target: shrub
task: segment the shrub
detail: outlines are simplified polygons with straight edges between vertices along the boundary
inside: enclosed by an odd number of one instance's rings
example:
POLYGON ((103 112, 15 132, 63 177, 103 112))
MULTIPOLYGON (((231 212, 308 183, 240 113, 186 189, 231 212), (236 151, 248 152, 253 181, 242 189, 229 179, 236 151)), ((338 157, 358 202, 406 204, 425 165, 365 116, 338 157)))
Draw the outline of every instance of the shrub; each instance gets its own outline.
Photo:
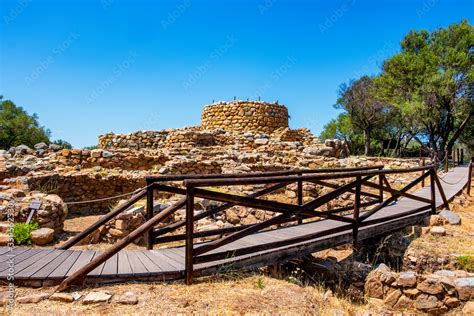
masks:
POLYGON ((38 229, 38 224, 36 223, 31 223, 27 224, 23 223, 15 223, 13 227, 13 237, 15 241, 16 244, 31 244, 30 236, 32 231, 38 229))
POLYGON ((457 261, 458 263, 464 270, 469 271, 469 272, 474 271, 474 257, 466 255, 461 256, 457 257, 457 261))
POLYGON ((256 288, 259 289, 263 289, 265 286, 263 279, 259 277, 256 282, 256 288))

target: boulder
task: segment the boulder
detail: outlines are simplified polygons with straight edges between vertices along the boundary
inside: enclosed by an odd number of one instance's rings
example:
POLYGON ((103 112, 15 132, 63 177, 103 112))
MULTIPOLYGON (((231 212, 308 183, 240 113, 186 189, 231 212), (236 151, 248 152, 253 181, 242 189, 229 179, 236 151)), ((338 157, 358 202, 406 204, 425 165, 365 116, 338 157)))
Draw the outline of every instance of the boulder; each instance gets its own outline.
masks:
POLYGON ((50 144, 49 147, 50 150, 54 151, 58 151, 62 149, 63 148, 59 145, 55 144, 50 144))
POLYGON ((449 222, 450 225, 460 225, 461 223, 461 218, 455 213, 451 211, 447 210, 442 210, 439 214, 439 216, 449 222))
POLYGON ((30 237, 32 242, 37 245, 44 245, 49 243, 53 241, 54 239, 54 230, 50 228, 41 228, 31 232, 31 236, 30 237))
POLYGON ((48 145, 46 143, 42 142, 35 144, 34 147, 36 150, 44 150, 48 149, 48 145))

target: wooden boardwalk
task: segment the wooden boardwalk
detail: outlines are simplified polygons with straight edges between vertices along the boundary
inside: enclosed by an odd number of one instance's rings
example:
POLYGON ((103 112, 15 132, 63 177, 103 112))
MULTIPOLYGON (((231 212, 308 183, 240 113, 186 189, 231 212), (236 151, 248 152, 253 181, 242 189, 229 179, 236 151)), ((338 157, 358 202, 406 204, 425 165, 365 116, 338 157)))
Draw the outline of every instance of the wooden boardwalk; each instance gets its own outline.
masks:
MULTIPOLYGON (((194 265, 195 276, 215 274, 237 269, 251 269, 287 260, 321 250, 352 242, 352 227, 332 235, 329 230, 348 224, 343 222, 329 219, 325 219, 295 226, 265 231, 250 235, 209 252, 209 254, 252 247, 258 245, 294 239, 292 244, 219 260, 194 265), (297 241, 301 236, 327 231, 327 235, 303 241, 297 241)), ((99 255, 100 251, 84 250, 66 250, 39 248, 14 248, 0 247, 0 280, 6 282, 12 275, 16 284, 35 286, 58 284, 99 255)), ((87 274, 86 282, 111 282, 147 280, 159 281, 183 279, 185 275, 185 247, 150 250, 122 250, 87 274)), ((412 214, 403 214, 427 205, 426 203, 406 198, 401 198, 368 218, 375 219, 398 215, 395 219, 369 226, 361 227, 359 231, 359 241, 419 223, 430 213, 430 209, 412 214)), ((458 166, 439 179, 449 201, 462 190, 468 180, 468 166, 458 166)), ((430 185, 416 191, 414 195, 430 199, 430 185)), ((444 203, 438 190, 436 196, 436 206, 440 206, 444 203)), ((203 245, 196 244, 195 249, 203 245)))

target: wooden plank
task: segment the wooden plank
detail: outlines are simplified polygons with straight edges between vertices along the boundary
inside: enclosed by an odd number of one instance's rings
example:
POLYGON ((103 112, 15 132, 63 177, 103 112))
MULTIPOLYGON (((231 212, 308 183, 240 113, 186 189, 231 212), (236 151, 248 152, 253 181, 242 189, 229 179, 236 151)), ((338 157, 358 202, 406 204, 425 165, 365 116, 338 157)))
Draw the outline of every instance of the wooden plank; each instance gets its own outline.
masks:
POLYGON ((75 262, 71 267, 67 273, 67 277, 68 276, 75 272, 85 265, 91 261, 95 254, 95 251, 91 250, 83 250, 80 255, 75 262))
POLYGON ((133 273, 134 276, 145 276, 149 275, 149 272, 143 263, 142 263, 137 254, 138 251, 130 250, 132 251, 128 251, 128 257, 133 273))
POLYGON ((165 249, 161 249, 157 250, 153 250, 150 252, 153 256, 157 257, 157 259, 160 264, 160 265, 166 263, 166 265, 170 266, 171 267, 170 271, 180 271, 184 270, 184 262, 181 262, 173 260, 164 254, 164 250, 167 250, 165 249))
MULTIPOLYGON (((32 255, 25 259, 20 262, 15 262, 14 267, 14 273, 15 275, 20 272, 24 269, 30 266, 47 255, 51 252, 55 250, 51 249, 41 249, 41 250, 32 255)), ((1 272, 0 273, 0 277, 4 277, 8 276, 9 272, 9 269, 7 269, 1 272)))
POLYGON ((168 262, 167 258, 160 254, 161 250, 155 250, 153 251, 145 251, 144 254, 153 262, 157 265, 159 266, 162 271, 170 272, 179 270, 180 269, 176 267, 168 262))
POLYGON ((117 254, 115 254, 105 262, 105 264, 100 276, 103 277, 112 277, 117 275, 118 267, 118 258, 117 254))
POLYGON ((144 254, 144 251, 136 251, 137 256, 146 268, 148 270, 149 274, 154 274, 162 272, 162 270, 159 265, 158 265, 148 257, 144 254))
POLYGON ((48 279, 63 279, 67 274, 67 273, 72 266, 80 255, 82 251, 75 251, 69 256, 60 264, 52 271, 48 277, 48 279))
POLYGON ((24 269, 18 273, 15 274, 15 278, 19 279, 23 278, 27 278, 31 277, 35 273, 40 270, 47 265, 52 261, 63 253, 63 251, 58 250, 54 250, 42 258, 38 260, 28 267, 24 269))
POLYGON ((129 252, 127 251, 120 251, 118 254, 118 267, 117 274, 121 276, 133 276, 133 271, 130 264, 127 253, 129 252))
POLYGON ((31 248, 27 248, 27 250, 25 251, 18 252, 18 254, 14 257, 6 255, 2 263, 0 263, 0 272, 4 271, 10 268, 12 262, 15 266, 23 261, 40 252, 42 250, 31 248))
MULTIPOLYGON (((103 262, 103 263, 99 265, 86 275, 90 276, 100 277, 98 276, 100 276, 105 265, 105 262, 103 262)), ((97 251, 96 252, 94 256, 93 260, 101 254, 101 252, 97 251)))
POLYGON ((39 279, 48 279, 49 275, 64 261, 70 256, 73 255, 73 251, 62 251, 60 255, 51 261, 45 266, 30 276, 30 278, 39 279))
MULTIPOLYGON (((0 256, 4 254, 5 254, 10 251, 10 247, 0 247, 0 256)), ((12 251, 14 248, 11 248, 12 251)))
MULTIPOLYGON (((0 259, 0 263, 4 262, 23 253, 32 249, 34 248, 18 247, 17 249, 16 247, 12 249, 9 251, 1 255, 0 259)), ((1 268, 1 264, 0 266, 1 268)))

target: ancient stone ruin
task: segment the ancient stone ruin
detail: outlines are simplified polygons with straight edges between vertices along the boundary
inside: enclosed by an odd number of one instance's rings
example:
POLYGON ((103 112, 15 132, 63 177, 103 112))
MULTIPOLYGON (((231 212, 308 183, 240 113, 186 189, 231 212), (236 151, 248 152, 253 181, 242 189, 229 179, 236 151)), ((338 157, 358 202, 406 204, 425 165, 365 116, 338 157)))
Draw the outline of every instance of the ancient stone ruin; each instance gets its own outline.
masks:
POLYGON ((226 130, 245 131, 254 131, 270 133, 279 128, 288 128, 288 111, 286 107, 277 103, 270 103, 259 101, 236 101, 232 102, 219 102, 206 106, 202 112, 201 123, 202 127, 206 129, 214 129, 221 128, 226 130))

